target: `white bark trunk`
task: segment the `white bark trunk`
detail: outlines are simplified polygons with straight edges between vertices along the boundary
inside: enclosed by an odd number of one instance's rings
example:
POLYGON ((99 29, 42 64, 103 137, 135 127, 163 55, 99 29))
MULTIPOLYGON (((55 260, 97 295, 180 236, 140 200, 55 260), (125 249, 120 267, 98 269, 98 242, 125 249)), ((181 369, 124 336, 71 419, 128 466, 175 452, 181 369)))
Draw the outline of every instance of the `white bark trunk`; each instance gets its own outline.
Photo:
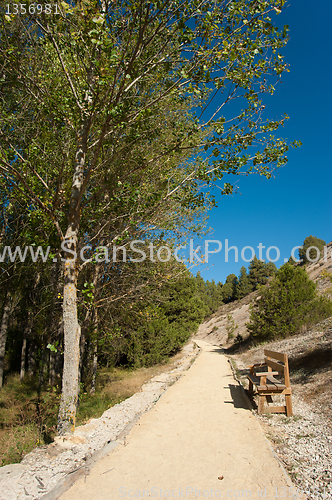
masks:
POLYGON ((25 376, 25 372, 26 356, 26 347, 27 343, 26 336, 23 340, 21 352, 21 357, 20 376, 20 381, 23 381, 25 376))
POLYGON ((77 262, 78 234, 80 219, 80 205, 81 193, 84 177, 84 168, 86 149, 86 140, 87 130, 86 126, 82 126, 80 132, 78 146, 75 161, 75 168, 72 186, 69 212, 68 217, 68 226, 65 237, 67 248, 74 252, 74 258, 72 253, 67 252, 65 256, 64 271, 63 310, 64 342, 64 362, 62 382, 62 389, 60 405, 58 417, 58 434, 61 435, 74 432, 75 424, 78 393, 79 350, 80 338, 80 327, 78 323, 77 308, 77 262))
POLYGON ((27 323, 23 335, 23 340, 21 354, 20 378, 20 381, 23 381, 25 376, 26 358, 27 338, 29 338, 31 333, 33 320, 32 319, 32 313, 29 309, 27 323))
POLYGON ((77 312, 77 295, 75 262, 68 262, 75 259, 68 259, 65 263, 65 282, 63 296, 64 345, 64 361, 62 381, 62 388, 61 399, 58 418, 58 434, 62 435, 66 433, 74 432, 75 426, 76 411, 78 394, 79 345, 80 341, 80 327, 78 323, 77 312))
POLYGON ((8 293, 5 299, 5 303, 2 318, 0 330, 0 388, 2 388, 3 382, 4 359, 7 334, 9 320, 10 310, 10 297, 8 293))

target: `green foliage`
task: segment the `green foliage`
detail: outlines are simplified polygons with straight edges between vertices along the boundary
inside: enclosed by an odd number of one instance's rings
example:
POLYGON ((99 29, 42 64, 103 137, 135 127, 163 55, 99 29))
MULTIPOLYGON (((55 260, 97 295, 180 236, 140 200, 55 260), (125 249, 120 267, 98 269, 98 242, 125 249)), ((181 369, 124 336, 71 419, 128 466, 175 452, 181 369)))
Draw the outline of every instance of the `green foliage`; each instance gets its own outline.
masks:
POLYGON ((236 275, 235 274, 231 274, 227 276, 226 281, 222 288, 223 299, 225 303, 228 303, 237 299, 237 292, 238 280, 236 275))
POLYGON ((252 290, 256 290, 259 285, 265 285, 267 282, 269 277, 273 276, 276 273, 277 269, 274 263, 270 262, 266 263, 264 261, 260 260, 255 256, 253 260, 250 262, 249 269, 249 280, 252 287, 252 290))
POLYGON ((57 348, 58 342, 54 342, 56 343, 54 345, 49 343, 50 344, 47 344, 46 348, 50 350, 52 352, 56 353, 58 352, 57 348))
POLYGON ((253 290, 253 286, 251 282, 245 266, 242 266, 240 270, 240 274, 238 279, 238 283, 236 289, 236 299, 240 299, 247 295, 253 290))
POLYGON ((329 271, 324 270, 321 274, 321 278, 322 277, 329 280, 332 284, 332 273, 327 272, 329 271))
POLYGON ((219 281, 217 285, 213 279, 210 283, 207 279, 206 283, 201 276, 199 272, 198 272, 195 279, 196 281, 197 292, 196 293, 197 297, 202 301, 204 305, 202 311, 205 317, 206 317, 215 312, 223 303, 222 285, 219 281))
POLYGON ((174 283, 165 284, 161 292, 163 299, 158 306, 153 304, 147 305, 139 311, 139 322, 135 321, 131 329, 127 333, 124 352, 129 364, 135 366, 147 366, 164 361, 169 356, 177 351, 195 331, 205 316, 206 308, 202 300, 197 295, 197 288, 195 278, 188 275, 174 283))
POLYGON ((299 249, 299 257, 302 261, 301 263, 303 264, 318 260, 323 256, 323 250, 326 243, 325 241, 311 235, 306 237, 303 243, 303 247, 299 249), (307 253, 308 252, 309 259, 308 260, 307 253), (316 248, 309 248, 314 247, 316 248))
POLYGON ((320 320, 332 315, 332 302, 322 297, 317 296, 315 283, 308 278, 305 269, 286 263, 277 272, 275 277, 267 287, 260 289, 261 295, 252 305, 251 310, 250 321, 247 326, 252 337, 258 340, 268 340, 281 337, 285 337, 299 332, 302 325, 307 325, 314 324, 320 320))
MULTIPOLYGON (((11 196, 20 196, 29 208, 31 226, 56 227, 57 238, 66 233, 68 209, 73 203, 71 196, 78 137, 82 137, 85 159, 83 170, 84 183, 76 210, 81 212, 81 228, 95 234, 102 215, 130 219, 130 223, 145 220, 162 203, 163 207, 171 201, 182 207, 182 211, 171 210, 172 214, 181 213, 170 225, 179 225, 184 210, 195 209, 215 202, 205 185, 219 182, 222 194, 232 193, 232 184, 223 182, 224 174, 255 173, 270 178, 274 169, 285 164, 288 144, 273 134, 288 119, 286 115, 277 120, 263 119, 263 94, 273 94, 274 88, 270 81, 270 74, 280 75, 288 69, 281 52, 287 41, 288 26, 278 28, 272 19, 281 6, 276 0, 225 2, 203 1, 199 5, 195 2, 141 4, 134 1, 116 1, 104 8, 104 2, 60 2, 61 15, 41 17, 10 16, 10 21, 2 23, 0 35, 3 47, 0 56, 2 70, 1 89, 3 96, 0 112, 3 128, 0 144, 1 175, 11 186, 11 196), (231 102, 232 120, 216 114, 214 93, 218 94, 221 108, 231 102), (207 105, 212 120, 197 119, 196 109, 207 105)), ((165 217, 159 226, 167 226, 165 217)))

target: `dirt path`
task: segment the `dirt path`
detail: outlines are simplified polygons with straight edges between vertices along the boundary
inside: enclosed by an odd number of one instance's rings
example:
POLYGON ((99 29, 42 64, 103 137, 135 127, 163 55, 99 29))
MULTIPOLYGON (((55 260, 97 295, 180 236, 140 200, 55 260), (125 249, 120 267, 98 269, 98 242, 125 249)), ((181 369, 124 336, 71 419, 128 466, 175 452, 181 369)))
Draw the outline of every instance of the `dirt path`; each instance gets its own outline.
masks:
POLYGON ((122 498, 182 498, 259 498, 274 499, 278 497, 289 498, 294 497, 291 483, 273 453, 270 445, 264 436, 257 420, 248 407, 241 389, 233 377, 230 365, 219 349, 203 341, 196 341, 203 351, 192 366, 179 381, 169 388, 153 408, 141 417, 122 443, 94 465, 88 476, 83 476, 62 496, 60 500, 108 500, 122 498))

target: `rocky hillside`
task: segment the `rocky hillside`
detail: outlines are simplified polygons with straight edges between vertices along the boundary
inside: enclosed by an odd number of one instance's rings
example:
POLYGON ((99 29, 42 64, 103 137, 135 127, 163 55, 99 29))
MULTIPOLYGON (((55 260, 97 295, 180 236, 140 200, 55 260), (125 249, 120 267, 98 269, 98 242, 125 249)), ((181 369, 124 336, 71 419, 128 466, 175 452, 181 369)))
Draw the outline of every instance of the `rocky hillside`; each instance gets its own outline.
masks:
MULTIPOLYGON (((250 313, 249 309, 250 303, 258 296, 257 292, 253 292, 242 299, 219 307, 217 311, 203 322, 196 333, 195 338, 205 340, 213 344, 228 347, 233 344, 239 334, 245 340, 248 336, 248 331, 245 325, 249 320, 250 313), (229 332, 233 335, 228 340, 229 332)), ((330 281, 322 275, 323 271, 332 273, 332 241, 327 246, 327 258, 325 263, 323 256, 318 262, 307 265, 307 272, 309 276, 317 285, 317 290, 319 294, 328 293, 332 299, 332 286, 330 281)))
POLYGON ((307 272, 309 276, 317 285, 317 289, 318 293, 328 293, 332 299, 331 282, 321 275, 325 272, 332 273, 332 241, 327 246, 327 254, 326 263, 322 257, 318 262, 307 265, 307 272))
POLYGON ((245 340, 248 336, 248 332, 245 325, 249 320, 249 306, 253 299, 257 297, 257 292, 253 292, 241 299, 219 307, 217 311, 203 322, 200 326, 194 338, 205 340, 216 345, 225 345, 233 342, 239 334, 245 340), (229 343, 228 339, 228 332, 227 327, 230 331, 232 328, 236 327, 233 333, 234 337, 229 343), (234 323, 229 319, 231 314, 234 323))

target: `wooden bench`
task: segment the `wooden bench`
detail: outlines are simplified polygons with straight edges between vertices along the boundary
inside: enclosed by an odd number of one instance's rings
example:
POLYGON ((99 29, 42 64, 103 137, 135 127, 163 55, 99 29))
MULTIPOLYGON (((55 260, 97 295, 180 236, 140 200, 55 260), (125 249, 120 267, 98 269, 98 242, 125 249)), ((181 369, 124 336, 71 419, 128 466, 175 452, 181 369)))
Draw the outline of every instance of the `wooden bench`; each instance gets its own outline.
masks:
POLYGON ((285 395, 286 405, 284 406, 267 406, 267 411, 273 413, 286 413, 287 416, 293 416, 291 395, 292 393, 289 374, 288 359, 287 354, 285 354, 264 349, 264 354, 265 358, 264 363, 256 364, 250 366, 250 371, 247 376, 249 380, 249 392, 253 393, 253 386, 255 386, 257 390, 259 398, 258 411, 258 415, 263 412, 265 402, 272 403, 272 395, 278 394, 285 395), (283 381, 277 380, 277 376, 283 377, 283 381))

